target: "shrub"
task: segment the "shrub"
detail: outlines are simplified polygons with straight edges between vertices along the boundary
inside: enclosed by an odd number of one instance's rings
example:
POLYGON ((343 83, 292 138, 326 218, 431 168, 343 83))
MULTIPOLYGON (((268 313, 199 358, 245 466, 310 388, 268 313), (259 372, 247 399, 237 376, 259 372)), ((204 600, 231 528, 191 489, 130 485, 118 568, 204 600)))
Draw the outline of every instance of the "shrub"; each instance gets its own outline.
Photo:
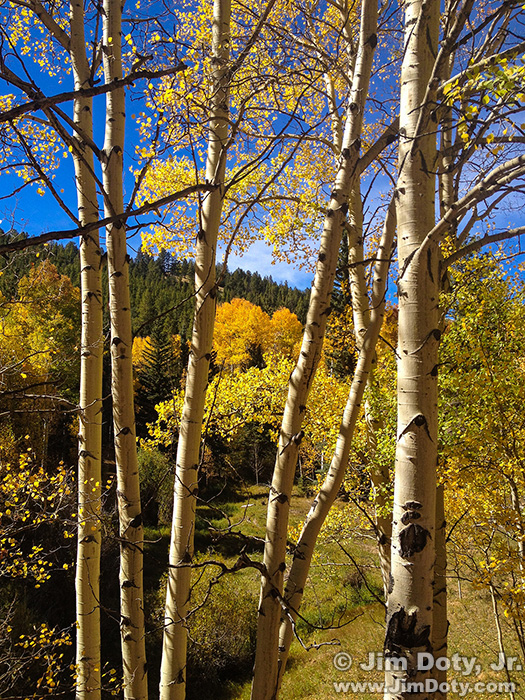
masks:
POLYGON ((168 457, 157 450, 141 449, 138 452, 139 472, 141 487, 141 499, 143 516, 145 524, 156 525, 160 522, 168 525, 171 521, 173 504, 174 466, 170 462, 168 457))

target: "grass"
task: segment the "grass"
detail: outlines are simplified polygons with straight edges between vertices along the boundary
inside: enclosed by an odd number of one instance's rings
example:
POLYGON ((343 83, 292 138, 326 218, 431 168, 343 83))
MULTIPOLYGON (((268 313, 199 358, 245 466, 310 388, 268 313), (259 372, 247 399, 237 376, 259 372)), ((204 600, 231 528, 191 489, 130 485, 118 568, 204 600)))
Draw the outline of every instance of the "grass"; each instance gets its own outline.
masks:
MULTIPOLYGON (((370 652, 381 653, 384 635, 384 608, 376 599, 381 590, 374 539, 358 536, 356 527, 342 544, 359 566, 358 570, 332 537, 325 537, 320 543, 310 573, 297 630, 303 645, 294 640, 280 697, 295 700, 329 700, 356 694, 335 692, 334 683, 349 681, 383 681, 382 671, 365 671, 358 666, 367 661, 370 652), (343 651, 354 659, 351 670, 341 671, 334 666, 334 656, 343 651), (359 570, 366 574, 366 586, 359 570)), ((212 697, 216 700, 249 700, 259 577, 255 570, 249 569, 223 578, 211 587, 211 597, 192 622, 188 687, 190 698, 212 697)), ((240 551, 244 546, 250 557, 261 560, 265 524, 268 488, 255 486, 245 491, 220 494, 215 500, 201 503, 198 508, 195 537, 198 560, 219 560, 230 566, 237 560, 240 551)), ((496 662, 499 650, 490 597, 466 583, 458 587, 457 580, 451 579, 449 585, 449 619, 451 623, 448 655, 476 656, 482 670, 479 677, 462 677, 458 671, 451 671, 448 677, 474 682, 505 681, 505 674, 491 671, 489 663, 496 662)), ((168 527, 149 528, 147 534, 145 579, 148 592, 148 608, 157 607, 160 616, 163 601, 162 584, 167 558, 169 531, 168 527)), ((293 499, 290 517, 292 528, 301 524, 310 506, 310 500, 297 494, 293 499)), ((196 583, 193 594, 195 602, 202 599, 218 569, 210 566, 196 583)), ((151 669, 157 665, 158 648, 150 652, 151 669)), ((377 700, 379 693, 359 693, 363 700, 377 700)), ((494 697, 494 693, 475 693, 475 699, 486 700, 494 697)), ((506 651, 513 654, 517 651, 506 634, 506 651)), ((152 678, 152 697, 156 681, 152 678)), ((460 697, 451 691, 449 698, 460 697)), ((520 681, 519 672, 512 680, 520 681)))

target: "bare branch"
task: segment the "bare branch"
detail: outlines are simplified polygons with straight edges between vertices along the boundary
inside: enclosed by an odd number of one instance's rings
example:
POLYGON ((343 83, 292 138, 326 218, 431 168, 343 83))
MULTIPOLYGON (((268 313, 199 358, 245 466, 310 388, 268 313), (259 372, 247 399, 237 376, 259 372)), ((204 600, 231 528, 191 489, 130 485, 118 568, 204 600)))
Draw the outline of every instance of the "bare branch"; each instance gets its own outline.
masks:
POLYGON ((480 238, 468 244, 445 259, 443 263, 446 269, 460 259, 476 251, 489 244, 517 237, 525 234, 525 226, 521 226, 494 234, 487 234, 480 238))

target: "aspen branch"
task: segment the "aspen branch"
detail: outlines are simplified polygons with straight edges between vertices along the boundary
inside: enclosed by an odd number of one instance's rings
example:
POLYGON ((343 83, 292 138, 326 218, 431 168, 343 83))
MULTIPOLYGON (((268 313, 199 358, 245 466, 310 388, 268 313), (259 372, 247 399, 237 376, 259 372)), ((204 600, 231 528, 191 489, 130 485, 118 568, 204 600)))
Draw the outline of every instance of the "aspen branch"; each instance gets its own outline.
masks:
POLYGON ((443 78, 447 67, 447 61, 462 30, 469 17, 475 0, 465 0, 463 6, 457 15, 448 35, 445 39, 443 44, 436 58, 431 76, 426 89, 414 135, 414 142, 412 148, 416 148, 416 138, 426 131, 431 114, 432 107, 436 104, 439 85, 443 78))
POLYGON ((9 252, 25 249, 29 247, 46 243, 51 241, 71 239, 77 236, 83 236, 94 230, 100 229, 112 224, 126 222, 128 218, 139 216, 159 209, 173 202, 186 197, 197 192, 209 192, 215 189, 218 185, 202 184, 190 186, 180 191, 162 198, 153 202, 147 202, 133 210, 99 220, 70 230, 56 231, 50 232, 36 236, 0 245, 0 255, 4 255, 9 252))
POLYGON ((263 28, 274 5, 276 0, 269 0, 255 28, 254 29, 250 38, 237 58, 232 64, 230 68, 230 75, 232 76, 242 65, 252 48, 255 44, 263 28))
MULTIPOLYGON (((50 96, 46 96, 41 93, 28 102, 0 114, 0 123, 14 120, 26 113, 47 108, 76 99, 93 97, 107 93, 132 84, 137 80, 144 79, 154 79, 174 74, 186 69, 186 65, 181 62, 176 66, 158 71, 144 70, 131 73, 120 79, 115 79, 111 82, 87 88, 65 92, 50 96)), ((0 75, 3 79, 21 89, 27 94, 36 92, 33 88, 29 89, 29 84, 17 79, 16 84, 13 77, 9 78, 5 75, 0 75)))
POLYGON ((472 189, 468 193, 451 205, 444 216, 425 237, 418 250, 418 254, 425 253, 431 243, 440 239, 450 225, 460 221, 474 205, 487 199, 517 178, 525 175, 525 153, 495 168, 472 189))
POLYGON ((398 128, 399 130, 399 119, 397 116, 392 123, 388 126, 380 137, 370 147, 361 157, 358 161, 356 168, 356 174, 360 175, 379 155, 382 151, 399 137, 398 128))
POLYGON ((478 250, 488 244, 498 242, 523 235, 525 232, 525 226, 521 226, 494 234, 487 234, 480 238, 468 244, 445 259, 443 263, 444 267, 447 268, 462 258, 478 250))
POLYGON ((22 0, 13 0, 13 4, 26 8, 32 11, 49 31, 50 33, 66 51, 70 51, 70 37, 45 9, 40 2, 36 0, 25 2, 22 0))
POLYGON ((440 92, 447 85, 452 85, 457 81, 459 86, 467 77, 467 73, 474 71, 480 71, 491 66, 499 62, 503 59, 516 57, 525 50, 525 41, 523 41, 518 44, 499 53, 493 54, 474 64, 469 65, 466 69, 455 75, 441 85, 440 92))

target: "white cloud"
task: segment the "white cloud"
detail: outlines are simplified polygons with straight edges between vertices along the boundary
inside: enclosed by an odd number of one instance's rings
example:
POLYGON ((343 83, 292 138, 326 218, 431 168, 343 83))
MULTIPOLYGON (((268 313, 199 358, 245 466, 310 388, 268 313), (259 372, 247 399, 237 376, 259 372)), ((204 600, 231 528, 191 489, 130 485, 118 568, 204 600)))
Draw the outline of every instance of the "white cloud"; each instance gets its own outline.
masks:
POLYGON ((272 249, 263 241, 255 241, 244 254, 230 254, 228 261, 228 268, 231 272, 237 268, 245 270, 256 271, 262 276, 271 276, 274 281, 279 282, 287 282, 290 286, 304 289, 310 287, 313 276, 310 272, 306 272, 291 265, 283 262, 276 262, 272 265, 272 249))

